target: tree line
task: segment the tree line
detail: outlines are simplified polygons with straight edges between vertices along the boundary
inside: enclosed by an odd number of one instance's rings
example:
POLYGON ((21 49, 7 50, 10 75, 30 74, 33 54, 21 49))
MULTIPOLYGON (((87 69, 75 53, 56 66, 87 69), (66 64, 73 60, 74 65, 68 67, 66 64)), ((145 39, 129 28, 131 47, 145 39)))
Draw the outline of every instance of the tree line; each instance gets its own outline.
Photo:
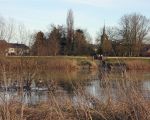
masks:
MULTIPOLYGON (((144 16, 140 14, 134 13, 131 14, 127 14, 121 17, 119 25, 119 27, 107 27, 107 28, 106 32, 109 38, 108 39, 110 40, 107 40, 102 43, 101 40, 102 39, 101 35, 102 33, 99 34, 97 38, 97 43, 99 46, 98 52, 102 54, 114 56, 142 56, 144 51, 144 49, 147 45, 148 46, 146 42, 146 36, 147 38, 150 30, 150 19, 149 19, 144 16)), ((148 39, 148 44, 150 41, 150 39, 148 39)), ((149 48, 150 50, 150 45, 149 48)))
POLYGON ((96 37, 97 44, 93 45, 86 39, 88 39, 86 34, 84 30, 80 29, 74 29, 74 21, 73 14, 72 10, 69 10, 67 16, 66 22, 67 26, 66 27, 62 26, 54 26, 56 25, 51 26, 51 30, 46 37, 43 32, 39 32, 35 35, 34 40, 35 41, 32 47, 32 55, 84 55, 99 54, 103 54, 107 56, 141 56, 145 46, 145 42, 144 41, 150 30, 150 19, 149 19, 142 15, 137 13, 127 14, 121 17, 118 27, 109 27, 103 28, 103 32, 99 33, 97 39, 96 37), (105 39, 102 43, 102 39, 105 39))
MULTIPOLYGON (((24 25, 20 24, 15 24, 13 20, 10 21, 5 19, 1 17, 0 20, 0 40, 7 40, 8 43, 13 37, 13 40, 17 39, 20 40, 25 43, 27 40, 31 42, 29 43, 30 49, 30 54, 34 56, 45 56, 68 55, 86 55, 103 54, 107 56, 142 56, 145 46, 148 46, 148 42, 150 42, 150 38, 148 38, 148 36, 150 29, 150 19, 146 17, 143 15, 135 13, 123 15, 120 19, 118 26, 113 26, 113 27, 105 25, 103 28, 98 34, 96 38, 96 43, 92 45, 90 36, 85 30, 81 29, 75 29, 74 24, 74 20, 73 11, 69 10, 67 14, 66 23, 66 25, 51 25, 50 30, 49 32, 45 33, 41 31, 37 32, 32 35, 30 35, 31 32, 26 29, 24 25), (148 41, 147 43, 145 42, 146 38, 148 41), (17 30, 13 29, 17 27, 17 30), (16 37, 13 36, 18 36, 16 37)), ((2 43, 2 47, 0 47, 5 49, 4 45, 2 43)))
POLYGON ((44 56, 53 55, 51 56, 62 55, 90 55, 94 52, 89 41, 88 40, 88 36, 87 36, 85 31, 81 29, 74 29, 74 21, 73 14, 72 10, 69 10, 67 16, 66 22, 67 26, 66 27, 58 25, 59 26, 53 25, 51 25, 51 31, 46 34, 45 35, 42 31, 36 32, 33 38, 33 44, 31 47, 31 55, 44 56))

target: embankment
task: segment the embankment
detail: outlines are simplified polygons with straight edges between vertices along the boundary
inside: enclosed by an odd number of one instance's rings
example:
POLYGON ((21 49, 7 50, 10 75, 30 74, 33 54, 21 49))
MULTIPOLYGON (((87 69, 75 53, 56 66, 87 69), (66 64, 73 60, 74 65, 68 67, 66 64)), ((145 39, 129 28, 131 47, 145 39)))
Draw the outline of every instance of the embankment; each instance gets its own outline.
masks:
POLYGON ((97 67, 95 63, 92 59, 91 57, 87 57, 71 56, 39 56, 22 56, 24 57, 16 56, 12 56, 8 57, 0 57, 0 59, 1 71, 2 69, 9 70, 42 70, 50 70, 69 71, 82 68, 86 68, 93 69, 97 67))
POLYGON ((128 70, 150 70, 150 58, 148 57, 107 57, 106 60, 107 62, 113 64, 111 65, 120 64, 124 64, 128 70))

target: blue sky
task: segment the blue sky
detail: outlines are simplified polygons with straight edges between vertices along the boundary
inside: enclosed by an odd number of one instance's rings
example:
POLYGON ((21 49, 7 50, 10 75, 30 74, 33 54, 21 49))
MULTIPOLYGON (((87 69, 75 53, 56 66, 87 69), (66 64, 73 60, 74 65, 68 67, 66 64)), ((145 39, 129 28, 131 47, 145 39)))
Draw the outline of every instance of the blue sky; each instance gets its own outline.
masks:
POLYGON ((40 30, 45 31, 47 30, 49 25, 52 24, 66 25, 66 20, 67 10, 72 9, 74 13, 74 20, 75 26, 76 28, 80 28, 87 29, 87 30, 93 38, 95 37, 100 28, 104 25, 104 20, 106 25, 107 26, 111 26, 118 25, 120 17, 125 14, 137 12, 142 14, 150 18, 150 12, 149 14, 150 9, 149 4, 150 6, 150 0, 0 0, 0 16, 2 16, 5 18, 12 18, 16 20, 17 21, 24 23, 29 29, 34 30, 40 30))

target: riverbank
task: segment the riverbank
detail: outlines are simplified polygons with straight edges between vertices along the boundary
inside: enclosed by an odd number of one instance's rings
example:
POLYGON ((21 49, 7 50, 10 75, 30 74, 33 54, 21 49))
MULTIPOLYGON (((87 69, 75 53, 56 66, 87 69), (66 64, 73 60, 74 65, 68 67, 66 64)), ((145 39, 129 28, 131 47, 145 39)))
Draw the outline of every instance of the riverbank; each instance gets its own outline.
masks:
POLYGON ((126 67, 127 70, 150 70, 150 58, 148 57, 107 57, 105 58, 107 63, 113 65, 111 66, 115 66, 124 65, 122 66, 126 67))
POLYGON ((7 57, 0 57, 0 63, 2 67, 1 66, 1 70, 4 66, 6 70, 14 69, 12 70, 21 69, 27 70, 26 69, 31 69, 37 70, 35 69, 46 70, 52 70, 65 71, 69 71, 82 68, 95 69, 97 68, 97 66, 95 62, 93 61, 92 57, 88 57, 74 56, 21 56, 23 57, 17 56, 11 56, 7 57))
MULTIPOLYGON (((70 71, 78 69, 95 69, 99 68, 100 61, 98 60, 93 60, 93 58, 92 57, 78 56, 22 56, 24 57, 16 56, 10 56, 8 57, 0 57, 0 64, 2 67, 0 69, 3 69, 5 66, 5 70, 49 70, 66 71, 70 71)), ((125 66, 127 70, 150 70, 150 58, 148 57, 106 57, 105 60, 109 65, 114 66, 124 65, 125 66)))
MULTIPOLYGON (((70 71, 78 69, 95 69, 99 68, 100 61, 98 60, 93 60, 93 58, 92 57, 78 56, 21 56, 23 57, 17 56, 10 56, 8 57, 0 57, 0 65, 2 66, 0 69, 2 70, 5 66, 5 70, 49 70, 66 71, 70 71)), ((150 58, 148 57, 105 57, 106 63, 107 63, 113 66, 125 65, 126 69, 129 70, 150 70, 150 58)))

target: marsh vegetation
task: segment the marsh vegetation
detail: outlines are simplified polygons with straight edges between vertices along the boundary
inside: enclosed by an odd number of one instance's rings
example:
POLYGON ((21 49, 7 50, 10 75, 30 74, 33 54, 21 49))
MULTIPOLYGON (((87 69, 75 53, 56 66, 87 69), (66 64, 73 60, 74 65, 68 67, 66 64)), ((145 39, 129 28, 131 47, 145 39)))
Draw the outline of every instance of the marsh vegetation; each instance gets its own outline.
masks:
POLYGON ((0 81, 0 119, 5 120, 39 120, 43 119, 48 120, 54 120, 58 119, 63 120, 69 119, 94 120, 149 120, 150 118, 149 113, 150 109, 150 76, 149 71, 144 70, 133 70, 121 71, 115 70, 109 71, 99 71, 99 69, 90 69, 87 67, 79 67, 80 64, 85 65, 89 65, 89 62, 83 62, 83 59, 73 61, 71 60, 60 60, 56 59, 52 61, 48 59, 43 60, 45 61, 29 58, 16 60, 16 58, 13 59, 1 60, 1 68, 0 72, 1 76, 0 81))

